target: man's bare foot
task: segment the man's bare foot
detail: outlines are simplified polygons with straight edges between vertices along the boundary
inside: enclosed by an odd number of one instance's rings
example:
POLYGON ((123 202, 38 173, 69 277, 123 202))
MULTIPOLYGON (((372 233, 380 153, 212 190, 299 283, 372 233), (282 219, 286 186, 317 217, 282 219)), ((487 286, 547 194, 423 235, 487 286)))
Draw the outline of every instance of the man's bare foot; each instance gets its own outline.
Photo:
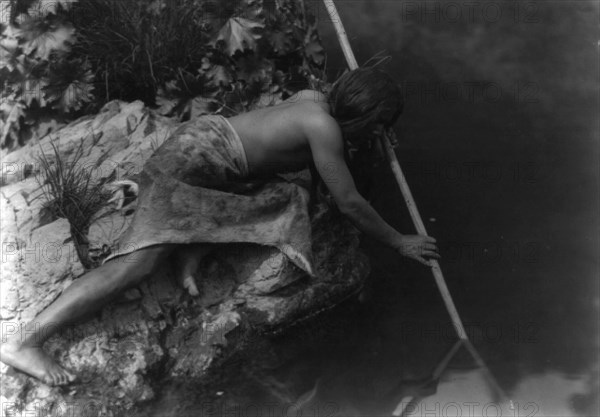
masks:
POLYGON ((69 384, 75 380, 75 376, 57 364, 54 359, 49 356, 39 347, 21 347, 5 343, 0 348, 0 361, 16 369, 32 376, 49 385, 56 386, 69 384))

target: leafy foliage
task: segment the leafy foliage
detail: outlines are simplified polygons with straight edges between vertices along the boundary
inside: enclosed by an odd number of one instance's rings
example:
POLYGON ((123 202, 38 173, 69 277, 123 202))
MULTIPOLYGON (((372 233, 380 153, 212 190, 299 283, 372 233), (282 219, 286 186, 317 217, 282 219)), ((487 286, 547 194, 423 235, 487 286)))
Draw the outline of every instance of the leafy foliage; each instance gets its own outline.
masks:
POLYGON ((210 44, 214 45, 218 42, 223 42, 225 46, 225 50, 228 55, 232 56, 238 51, 242 52, 247 49, 256 50, 257 46, 257 42, 262 36, 255 30, 264 28, 264 24, 240 17, 231 17, 225 24, 218 33, 216 40, 210 44))
POLYGON ((66 11, 67 2, 15 2, 12 10, 13 20, 6 25, 0 25, 0 81, 2 88, 0 95, 0 147, 11 150, 23 145, 26 139, 32 137, 31 131, 41 132, 31 121, 37 119, 45 119, 49 109, 53 111, 60 120, 66 113, 75 116, 82 106, 92 100, 90 80, 92 75, 87 65, 71 54, 72 44, 76 41, 75 27, 62 16, 54 13, 66 11), (29 127, 30 132, 24 132, 24 127, 29 127), (27 7, 27 13, 19 12, 27 7))
POLYGON ((325 55, 316 28, 316 21, 301 0, 264 1, 260 0, 79 0, 13 0, 9 22, 0 23, 0 82, 3 88, 0 94, 0 146, 10 151, 35 136, 25 130, 46 133, 31 121, 53 114, 57 120, 66 121, 87 113, 93 113, 111 99, 141 100, 163 113, 183 120, 204 114, 217 112, 231 114, 247 110, 255 105, 276 102, 303 88, 318 88, 322 83, 325 55))

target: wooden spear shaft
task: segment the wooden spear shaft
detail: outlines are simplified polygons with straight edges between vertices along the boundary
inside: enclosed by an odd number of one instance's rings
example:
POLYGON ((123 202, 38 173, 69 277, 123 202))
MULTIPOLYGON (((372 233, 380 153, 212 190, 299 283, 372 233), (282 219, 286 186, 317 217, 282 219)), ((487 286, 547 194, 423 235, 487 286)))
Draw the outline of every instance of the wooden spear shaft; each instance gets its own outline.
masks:
MULTIPOLYGON (((423 222, 409 187, 389 139, 385 135, 382 139, 382 145, 389 160, 390 166, 399 186, 418 234, 423 235, 427 235, 426 229, 423 222)), ((467 337, 464 327, 445 282, 444 278, 438 263, 436 260, 431 260, 432 270, 437 284, 453 322, 456 331, 460 339, 466 339, 467 337)), ((345 31, 333 0, 323 0, 333 23, 344 54, 346 58, 348 65, 351 70, 358 68, 358 65, 351 48, 345 31)), ((393 130, 390 130, 394 136, 393 130)))
MULTIPOLYGON (((478 366, 483 369, 492 386, 503 399, 507 398, 504 392, 498 384, 481 357, 469 339, 463 324, 450 293, 437 260, 433 259, 430 262, 435 281, 459 338, 465 345, 475 360, 478 366)), ((394 175, 398 184, 418 234, 427 235, 426 229, 398 160, 388 137, 384 135, 381 139, 382 144, 394 175)), ((340 17, 333 0, 323 0, 326 8, 335 28, 340 44, 348 65, 351 70, 358 68, 358 64, 353 53, 340 17)), ((395 140, 395 132, 390 129, 386 132, 395 140)))

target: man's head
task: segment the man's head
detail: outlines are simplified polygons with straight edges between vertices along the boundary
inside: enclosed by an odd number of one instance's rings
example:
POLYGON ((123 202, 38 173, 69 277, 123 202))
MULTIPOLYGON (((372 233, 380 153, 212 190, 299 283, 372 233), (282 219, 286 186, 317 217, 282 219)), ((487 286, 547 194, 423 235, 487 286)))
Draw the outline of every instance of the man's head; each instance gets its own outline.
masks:
POLYGON ((373 68, 360 68, 346 73, 339 78, 333 85, 328 95, 328 100, 331 110, 331 115, 336 119, 342 130, 345 139, 352 142, 362 142, 372 136, 372 131, 378 127, 390 128, 401 114, 403 107, 403 100, 400 88, 386 72, 373 68))

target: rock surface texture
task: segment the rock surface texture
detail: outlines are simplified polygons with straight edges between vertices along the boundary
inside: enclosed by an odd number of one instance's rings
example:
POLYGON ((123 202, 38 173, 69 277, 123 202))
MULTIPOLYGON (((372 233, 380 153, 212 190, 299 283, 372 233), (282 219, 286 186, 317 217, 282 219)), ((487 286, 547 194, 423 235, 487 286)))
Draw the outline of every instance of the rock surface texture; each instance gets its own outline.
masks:
MULTIPOLYGON (((209 414, 206 404, 232 404, 227 387, 232 377, 259 362, 274 367, 293 359, 294 351, 284 347, 309 337, 295 337, 293 333, 315 321, 319 313, 329 310, 361 291, 369 269, 367 259, 359 250, 357 232, 336 213, 320 204, 312 218, 314 263, 318 278, 308 277, 276 249, 257 245, 230 244, 217 246, 201 263, 197 281, 201 296, 194 299, 175 284, 168 262, 150 279, 138 287, 128 291, 85 323, 70 326, 47 342, 45 349, 64 366, 78 374, 79 382, 69 387, 49 387, 3 365, 1 371, 2 416, 45 415, 92 416, 147 415, 176 416, 209 414)), ((82 142, 85 152, 82 164, 97 166, 96 180, 107 178, 114 180, 134 179, 145 161, 176 127, 177 122, 156 115, 140 103, 110 102, 99 114, 78 120, 36 143, 4 156, 0 191, 2 222, 1 303, 0 316, 3 338, 11 335, 18 326, 29 321, 49 304, 74 280, 84 272, 75 250, 66 219, 54 219, 43 210, 44 198, 35 176, 39 170, 36 157, 40 151, 52 156, 51 139, 66 159, 82 142)), ((90 227, 90 251, 98 251, 114 243, 127 226, 132 214, 126 208, 109 210, 90 227)), ((282 405, 294 400, 293 394, 265 376, 259 383, 272 385, 268 394, 282 405)))

